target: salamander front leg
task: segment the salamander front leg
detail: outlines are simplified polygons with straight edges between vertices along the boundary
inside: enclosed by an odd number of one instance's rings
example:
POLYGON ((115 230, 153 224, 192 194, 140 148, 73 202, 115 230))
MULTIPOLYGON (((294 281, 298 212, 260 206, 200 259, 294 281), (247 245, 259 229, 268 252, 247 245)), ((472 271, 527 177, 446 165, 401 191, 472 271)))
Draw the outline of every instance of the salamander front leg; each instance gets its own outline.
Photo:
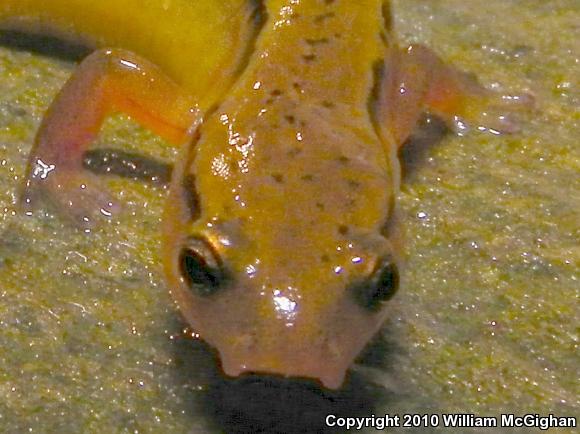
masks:
POLYGON ((154 65, 132 53, 121 50, 99 50, 87 57, 80 65, 53 102, 44 118, 36 137, 34 147, 29 159, 28 177, 23 197, 24 207, 29 209, 34 200, 39 197, 46 198, 67 216, 83 226, 91 225, 96 215, 110 216, 116 207, 96 177, 83 169, 82 161, 84 153, 96 137, 105 118, 113 112, 123 112, 161 136, 172 144, 180 145, 190 139, 201 118, 199 111, 194 101, 154 65))
POLYGON ((444 63, 432 50, 420 45, 413 45, 404 50, 392 50, 385 62, 383 82, 379 90, 377 112, 379 124, 401 146, 412 132, 422 112, 426 111, 436 115, 442 119, 452 128, 459 130, 466 126, 480 127, 502 133, 512 133, 518 131, 518 126, 511 116, 513 112, 528 109, 533 105, 533 98, 529 95, 502 95, 483 87, 470 75, 444 63))

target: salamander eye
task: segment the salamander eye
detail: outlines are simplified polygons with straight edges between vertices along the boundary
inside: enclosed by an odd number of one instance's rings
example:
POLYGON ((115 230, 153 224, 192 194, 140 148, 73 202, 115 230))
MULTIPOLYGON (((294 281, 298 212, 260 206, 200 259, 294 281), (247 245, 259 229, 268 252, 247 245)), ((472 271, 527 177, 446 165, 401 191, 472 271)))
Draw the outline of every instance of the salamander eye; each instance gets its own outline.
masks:
POLYGON ((356 287, 356 294, 357 300, 361 306, 370 311, 378 311, 384 303, 392 298, 398 289, 399 285, 399 274, 397 265, 392 258, 386 257, 380 261, 368 280, 364 282, 356 287))
POLYGON ((221 263, 215 252, 205 240, 198 238, 190 238, 187 243, 182 249, 179 260, 182 274, 191 289, 201 296, 208 296, 213 294, 224 285, 225 277, 221 263))

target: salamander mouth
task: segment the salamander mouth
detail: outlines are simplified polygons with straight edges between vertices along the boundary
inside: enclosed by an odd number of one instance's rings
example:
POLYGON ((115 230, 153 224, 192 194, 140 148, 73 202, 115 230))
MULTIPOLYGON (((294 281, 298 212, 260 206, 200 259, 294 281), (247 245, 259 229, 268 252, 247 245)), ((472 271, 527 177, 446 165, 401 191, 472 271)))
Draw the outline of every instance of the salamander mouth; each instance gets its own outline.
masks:
POLYGON ((316 371, 307 368, 302 370, 299 366, 290 371, 286 371, 283 375, 276 369, 272 369, 266 366, 262 367, 258 366, 256 370, 251 369, 247 371, 243 368, 237 367, 230 367, 224 364, 223 367, 224 371, 228 376, 237 377, 243 382, 251 382, 255 377, 275 379, 280 382, 303 382, 315 384, 319 386, 321 385, 325 388, 331 390, 339 389, 343 384, 346 374, 346 367, 337 368, 330 368, 326 367, 322 370, 316 371))
POLYGON ((351 363, 354 356, 350 354, 344 354, 339 357, 332 357, 325 348, 317 349, 312 349, 306 353, 302 353, 298 350, 287 352, 263 349, 259 352, 240 352, 238 347, 238 351, 230 351, 222 349, 220 356, 222 368, 225 374, 231 377, 248 378, 255 376, 265 376, 282 379, 300 379, 300 381, 310 381, 331 390, 339 389, 343 385, 347 370, 351 363))

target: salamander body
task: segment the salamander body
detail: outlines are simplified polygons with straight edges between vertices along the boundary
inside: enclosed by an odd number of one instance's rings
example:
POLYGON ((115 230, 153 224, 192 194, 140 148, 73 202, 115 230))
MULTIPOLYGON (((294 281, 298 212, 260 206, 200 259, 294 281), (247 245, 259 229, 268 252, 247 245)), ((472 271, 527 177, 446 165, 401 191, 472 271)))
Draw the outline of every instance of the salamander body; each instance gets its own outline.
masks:
MULTIPOLYGON (((348 367, 387 317, 387 302, 399 287, 398 252, 390 225, 401 178, 397 153, 423 110, 431 111, 451 123, 456 115, 477 123, 484 108, 502 107, 501 99, 443 63, 425 47, 398 48, 392 31, 389 2, 374 0, 269 0, 260 4, 248 1, 70 1, 8 1, 0 5, 0 16, 6 27, 80 37, 98 47, 116 47, 97 51, 83 62, 50 108, 39 131, 31 158, 25 201, 40 189, 75 217, 87 220, 94 210, 111 210, 112 202, 81 167, 82 154, 93 140, 104 117, 111 111, 125 111, 182 149, 175 167, 165 218, 164 243, 165 269, 170 290, 185 320, 210 344, 219 350, 224 373, 234 377, 246 372, 314 378, 330 389, 341 386, 348 367)), ((493 127, 509 129, 502 116, 493 127)))

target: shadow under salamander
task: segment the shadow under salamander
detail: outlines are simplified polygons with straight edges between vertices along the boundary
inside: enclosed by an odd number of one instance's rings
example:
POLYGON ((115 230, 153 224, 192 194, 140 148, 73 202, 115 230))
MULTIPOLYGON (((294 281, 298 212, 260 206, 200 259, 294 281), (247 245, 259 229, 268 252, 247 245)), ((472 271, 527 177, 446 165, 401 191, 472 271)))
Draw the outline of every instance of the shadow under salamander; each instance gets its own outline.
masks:
POLYGON ((0 29, 0 46, 15 50, 29 52, 62 60, 79 62, 85 57, 91 53, 94 49, 84 44, 77 43, 52 36, 32 34, 16 30, 4 29, 0 29))
MULTIPOLYGON (((201 392, 195 388, 188 390, 188 414, 196 418, 203 417, 213 431, 229 433, 323 433, 344 432, 344 428, 328 427, 325 422, 328 415, 340 417, 369 417, 374 414, 388 411, 392 404, 407 397, 409 390, 391 390, 376 383, 356 372, 350 372, 342 388, 335 391, 324 389, 314 381, 265 375, 248 375, 237 378, 227 378, 219 367, 219 359, 214 351, 201 341, 181 338, 174 341, 174 352, 175 368, 171 371, 176 384, 187 384, 200 373, 195 371, 203 368, 207 383, 201 392)), ((394 360, 400 359, 402 349, 394 342, 386 342, 383 336, 378 336, 359 359, 358 364, 373 367, 394 376, 394 360)))
POLYGON ((423 116, 412 135, 401 148, 399 155, 401 163, 403 179, 403 183, 412 179, 419 168, 423 166, 429 150, 441 142, 445 135, 449 133, 449 130, 443 121, 436 117, 430 116, 423 116))

